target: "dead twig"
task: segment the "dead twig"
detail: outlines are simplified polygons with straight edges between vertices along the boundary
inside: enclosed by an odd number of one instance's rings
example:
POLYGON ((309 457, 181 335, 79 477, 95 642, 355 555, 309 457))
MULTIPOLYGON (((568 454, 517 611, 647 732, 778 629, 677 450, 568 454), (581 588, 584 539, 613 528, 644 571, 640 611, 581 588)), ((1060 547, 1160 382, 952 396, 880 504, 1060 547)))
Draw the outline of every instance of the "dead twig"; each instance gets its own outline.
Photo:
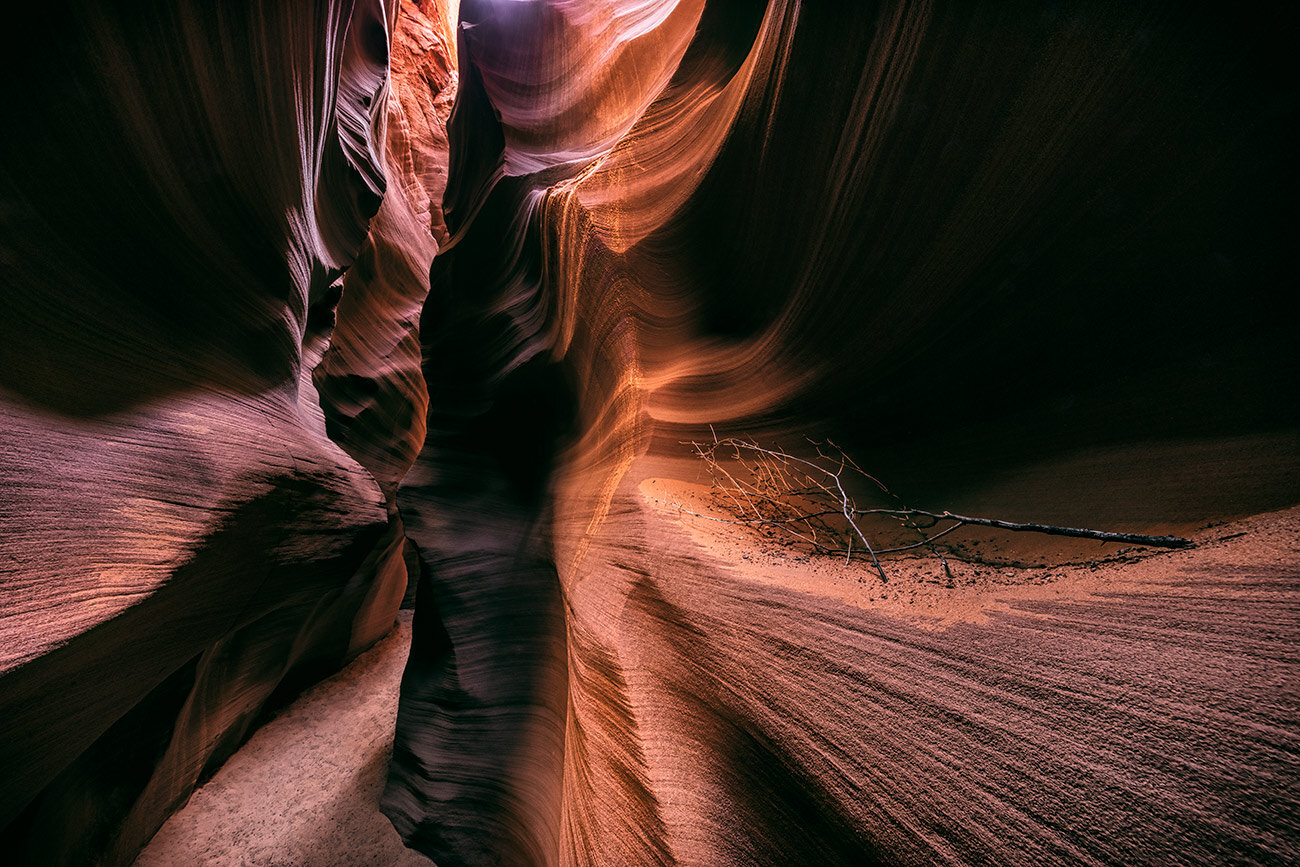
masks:
POLYGON ((954 520, 960 525, 983 526, 1017 532, 1031 532, 1049 535, 1094 539, 1106 542, 1114 542, 1161 548, 1180 549, 1194 547, 1195 543, 1185 538, 1167 535, 1153 535, 1107 531, 1051 525, 1028 522, 1012 522, 996 519, 966 516, 946 511, 939 513, 917 509, 894 510, 890 509, 857 510, 855 514, 883 514, 897 516, 921 516, 939 520, 954 520))
POLYGON ((818 457, 813 461, 736 437, 718 438, 715 431, 713 442, 690 442, 697 456, 705 462, 713 479, 713 487, 735 519, 718 518, 680 507, 683 512, 705 519, 779 532, 821 554, 843 554, 851 562, 856 547, 867 555, 882 581, 888 580, 879 556, 926 547, 939 558, 948 577, 953 577, 942 549, 933 543, 965 525, 1163 548, 1191 548, 1194 543, 1184 538, 1010 521, 908 507, 877 478, 867 473, 831 441, 809 441, 818 457), (921 538, 913 544, 874 547, 857 519, 869 516, 890 517, 921 538), (859 477, 899 504, 896 508, 859 508, 852 497, 846 476, 859 477), (723 461, 734 462, 734 472, 723 465, 723 461))

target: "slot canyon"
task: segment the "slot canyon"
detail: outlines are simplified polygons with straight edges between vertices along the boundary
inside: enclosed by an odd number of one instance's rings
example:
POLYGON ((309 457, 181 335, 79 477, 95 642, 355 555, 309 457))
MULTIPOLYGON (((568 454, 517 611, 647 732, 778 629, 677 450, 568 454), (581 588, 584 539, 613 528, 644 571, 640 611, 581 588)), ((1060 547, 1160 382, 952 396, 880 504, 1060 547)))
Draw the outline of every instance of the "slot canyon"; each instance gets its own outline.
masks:
POLYGON ((1300 862, 1300 379, 1295 252, 1296 28, 1289 15, 1218 4, 769 0, 152 0, 55 3, 10 9, 0 34, 5 126, 0 155, 0 864, 568 865, 1279 864, 1300 862), (204 851, 182 824, 235 766, 267 782, 298 774, 228 820, 226 849, 204 851), (355 812, 384 846, 349 830, 252 833, 291 809, 345 827, 355 812), (366 780, 351 809, 325 773, 363 745, 366 780), (291 723, 327 742, 303 758, 269 737, 291 723), (348 693, 370 717, 344 725, 325 697, 348 693))

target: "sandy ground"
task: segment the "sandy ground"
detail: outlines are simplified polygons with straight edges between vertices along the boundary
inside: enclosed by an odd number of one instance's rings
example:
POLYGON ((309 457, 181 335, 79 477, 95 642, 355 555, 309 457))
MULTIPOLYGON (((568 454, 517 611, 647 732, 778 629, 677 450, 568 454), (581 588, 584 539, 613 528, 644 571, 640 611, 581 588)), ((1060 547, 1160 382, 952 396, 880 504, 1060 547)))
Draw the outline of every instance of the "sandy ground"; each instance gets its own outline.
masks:
POLYGON ((173 867, 177 865, 291 865, 298 867, 428 865, 434 862, 404 847, 389 821, 377 810, 392 745, 400 680, 411 638, 411 613, 403 611, 393 632, 339 673, 309 690, 277 717, 260 729, 163 827, 136 861, 137 867, 173 867))
MULTIPOLYGON (((673 523, 708 555, 744 579, 821 596, 906 621, 921 629, 944 628, 960 622, 987 623, 990 613, 1009 611, 1016 602, 1094 597, 1101 592, 1139 592, 1155 590, 1172 569, 1227 555, 1261 566, 1284 566, 1289 557, 1272 549, 1286 544, 1300 528, 1300 507, 1234 521, 1162 527, 1156 532, 1176 532, 1196 541, 1196 548, 1184 551, 968 527, 943 538, 947 568, 929 551, 887 556, 882 561, 888 580, 884 583, 861 554, 849 564, 839 557, 815 553, 777 533, 762 534, 738 522, 710 486, 668 478, 647 478, 638 485, 644 504, 673 523)), ((913 537, 883 537, 888 544, 907 544, 913 537)), ((868 527, 866 532, 881 531, 882 526, 868 527)))
MULTIPOLYGON (((636 745, 649 790, 655 793, 665 846, 682 864, 865 863, 871 854, 900 863, 1290 863, 1298 830, 1291 818, 1300 738, 1296 725, 1300 507, 1235 520, 1144 526, 1107 514, 1097 519, 1105 529, 1177 532, 1198 542, 1192 550, 1160 551, 1024 534, 954 538, 951 583, 933 558, 890 558, 887 584, 860 562, 847 566, 749 535, 740 528, 681 514, 709 509, 707 481, 686 462, 655 458, 638 461, 613 497, 606 523, 581 555, 568 589, 580 633, 614 647, 631 709, 626 740, 636 745)), ((589 800, 609 802, 604 780, 589 800)))
MULTIPOLYGON (((600 567, 570 588, 582 611, 607 612, 583 626, 617 646, 637 746, 668 848, 685 863, 755 863, 821 840, 859 852, 865 828, 886 853, 960 862, 1023 850, 1028 860, 1115 859, 1163 850, 1172 834, 1195 852, 1230 843, 1257 856, 1277 856, 1294 833, 1268 783, 1294 772, 1295 603, 1300 507, 1233 521, 1180 528, 1198 542, 1194 550, 1151 552, 1125 546, 969 537, 953 545, 972 560, 953 558, 948 576, 931 557, 890 559, 886 585, 866 565, 813 556, 682 510, 710 511, 711 494, 670 462, 649 462, 627 480, 589 560, 600 567), (758 734, 742 761, 735 758, 736 719, 758 734), (889 829, 925 827, 920 837, 889 829), (811 786, 808 804, 791 796, 811 786)), ((260 731, 167 823, 136 863, 140 865, 408 865, 434 863, 406 849, 377 807, 391 748, 400 678, 411 636, 408 612, 393 633, 336 676, 315 687, 260 731)), ((598 806, 622 803, 593 791, 598 806)))

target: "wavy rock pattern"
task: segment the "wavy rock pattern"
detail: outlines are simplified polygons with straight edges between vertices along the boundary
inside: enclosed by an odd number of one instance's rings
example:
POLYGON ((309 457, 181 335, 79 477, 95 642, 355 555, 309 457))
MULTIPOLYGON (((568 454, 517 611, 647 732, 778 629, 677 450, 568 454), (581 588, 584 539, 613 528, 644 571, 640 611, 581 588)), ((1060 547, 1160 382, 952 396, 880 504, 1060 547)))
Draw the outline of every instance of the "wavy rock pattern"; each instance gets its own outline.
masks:
POLYGON ((420 332, 430 396, 427 440, 396 498, 424 563, 385 808, 407 840, 440 863, 813 863, 1282 861, 1295 854, 1299 743, 1294 513, 1250 526, 1260 546, 1157 558, 1086 579, 1071 571, 1040 577, 1052 590, 954 589, 926 616, 908 613, 922 582, 862 591, 860 578, 779 580, 719 557, 644 499, 642 485, 698 481, 676 443, 719 425, 772 438, 830 434, 910 497, 1011 517, 1192 531, 1206 522, 1295 504, 1298 476, 1293 350, 1275 315, 1294 269, 1280 252, 1291 175, 1281 158, 1293 108, 1269 22, 1169 12, 1158 4, 1016 5, 976 11, 928 4, 465 2, 460 9, 460 89, 451 122, 447 219, 452 241, 435 260, 420 332))
POLYGON ((425 401, 411 325, 426 291, 445 157, 430 132, 441 124, 435 95, 455 85, 442 22, 376 1, 254 4, 148 3, 112 10, 86 3, 5 28, 3 85, 7 104, 23 105, 31 135, 5 135, 0 174, 0 277, 7 315, 0 327, 0 818, 6 863, 127 863, 172 810, 237 747, 263 712, 387 633, 407 585, 403 534, 386 503, 419 441, 425 401), (389 93, 389 45, 394 26, 407 70, 389 93), (338 309, 340 277, 359 256, 338 309), (375 209, 384 240, 366 240, 375 209))
POLYGON ((419 595, 383 809, 407 841, 442 864, 1065 863, 1288 862, 1300 848, 1300 610, 1296 510, 1300 478, 1300 368, 1287 311, 1295 101, 1283 21, 1134 3, 956 5, 714 0, 466 0, 462 6, 365 0, 228 4, 143 0, 127 9, 80 2, 14 14, 0 33, 0 84, 15 127, 0 144, 0 852, 19 863, 127 863, 158 826, 282 699, 384 635, 411 582, 419 595), (1022 571, 959 563, 951 586, 929 580, 923 563, 891 563, 892 580, 794 562, 742 534, 709 534, 673 508, 701 478, 679 443, 713 428, 787 440, 830 435, 914 502, 1009 518, 1195 533, 1200 549, 1155 557, 1008 542, 1003 556, 1081 564, 1022 571))
MULTIPOLYGON (((446 10, 428 3, 402 5, 394 33, 387 121, 383 139, 390 183, 355 263, 344 276, 336 324, 321 363, 314 368, 313 379, 321 395, 328 435, 375 478, 385 496, 391 526, 402 527, 395 503, 396 486, 409 469, 423 440, 428 397, 420 367, 419 314, 429 290, 429 265, 446 235, 441 199, 446 183, 446 124, 456 89, 454 38, 446 10)), ((386 606, 372 628, 382 634, 391 624, 386 606)))

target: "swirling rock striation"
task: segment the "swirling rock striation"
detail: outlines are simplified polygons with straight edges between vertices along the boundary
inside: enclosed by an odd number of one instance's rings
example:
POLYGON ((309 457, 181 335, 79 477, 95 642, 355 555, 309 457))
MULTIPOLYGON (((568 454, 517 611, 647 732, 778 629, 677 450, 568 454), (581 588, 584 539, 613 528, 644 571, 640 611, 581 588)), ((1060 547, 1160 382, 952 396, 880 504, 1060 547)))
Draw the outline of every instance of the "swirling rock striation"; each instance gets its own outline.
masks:
POLYGON ((447 164, 446 123, 456 89, 454 37, 446 9, 434 3, 401 5, 394 32, 383 154, 390 182, 357 258, 344 277, 333 331, 321 362, 313 370, 313 381, 320 393, 328 435, 375 478, 384 494, 391 524, 401 527, 395 503, 396 485, 409 469, 423 440, 428 397, 420 367, 419 314, 429 290, 429 264, 447 236, 442 210, 447 164))
POLYGON ((125 9, 80 2, 12 18, 0 39, 0 83, 16 129, 0 147, 0 770, 0 849, 21 863, 124 863, 270 707, 385 633, 414 573, 418 606, 383 808, 409 843, 444 864, 1286 861, 1300 848, 1296 512, 1300 475, 1298 368, 1286 310, 1294 184, 1288 149, 1295 111, 1282 22, 1139 3, 942 8, 927 1, 847 5, 719 0, 466 0, 457 13, 429 2, 149 3, 125 9), (786 439, 830 435, 912 501, 1009 518, 1195 533, 1200 549, 1143 560, 1122 552, 1010 546, 1013 560, 1083 558, 1079 565, 1020 571, 954 562, 953 586, 928 580, 923 564, 891 564, 892 581, 802 564, 741 534, 711 534, 674 509, 700 478, 679 444, 712 428, 786 439))
POLYGON ((388 632, 407 584, 403 535, 386 502, 419 429, 424 403, 404 315, 422 303, 437 216, 437 142, 390 134, 407 112, 428 110, 421 131, 438 126, 435 91, 453 87, 444 42, 414 10, 399 19, 430 63, 431 75, 407 74, 393 99, 387 70, 398 7, 374 0, 326 3, 141 3, 111 10, 93 2, 48 10, 4 28, 4 103, 22 107, 24 134, 5 136, 0 164, 0 276, 6 315, 0 327, 0 815, 5 859, 18 863, 127 863, 173 809, 238 746, 262 714, 388 632), (385 401, 386 429, 330 438, 331 422, 352 412, 332 377, 364 378, 385 401), (365 273, 347 280, 356 298, 336 311, 342 275, 360 253, 365 273), (365 240, 381 198, 387 203, 377 219, 390 241, 365 240), (384 193, 397 163, 401 195, 384 193), (339 344, 314 378, 333 331, 339 344))
POLYGON ((954 588, 929 620, 907 609, 921 582, 868 590, 806 575, 788 581, 717 555, 641 495, 648 482, 697 480, 678 443, 716 426, 772 438, 830 434, 908 496, 1013 518, 1191 531, 1210 522, 1295 504, 1297 480, 1296 356, 1276 312, 1295 273, 1282 244, 1294 179, 1281 154, 1294 104, 1278 65, 1285 52, 1268 20, 1167 12, 1157 3, 949 9, 927 4, 468 2, 460 7, 460 90, 450 126, 449 244, 435 260, 420 332, 430 399, 426 442, 396 498, 424 565, 385 808, 407 840, 440 863, 814 863, 1279 861, 1295 851, 1298 674, 1294 624, 1300 557, 1286 535, 1294 514, 1248 526, 1259 546, 1182 554, 1105 572, 1109 586, 1068 570, 1041 578, 1051 589, 954 588))

